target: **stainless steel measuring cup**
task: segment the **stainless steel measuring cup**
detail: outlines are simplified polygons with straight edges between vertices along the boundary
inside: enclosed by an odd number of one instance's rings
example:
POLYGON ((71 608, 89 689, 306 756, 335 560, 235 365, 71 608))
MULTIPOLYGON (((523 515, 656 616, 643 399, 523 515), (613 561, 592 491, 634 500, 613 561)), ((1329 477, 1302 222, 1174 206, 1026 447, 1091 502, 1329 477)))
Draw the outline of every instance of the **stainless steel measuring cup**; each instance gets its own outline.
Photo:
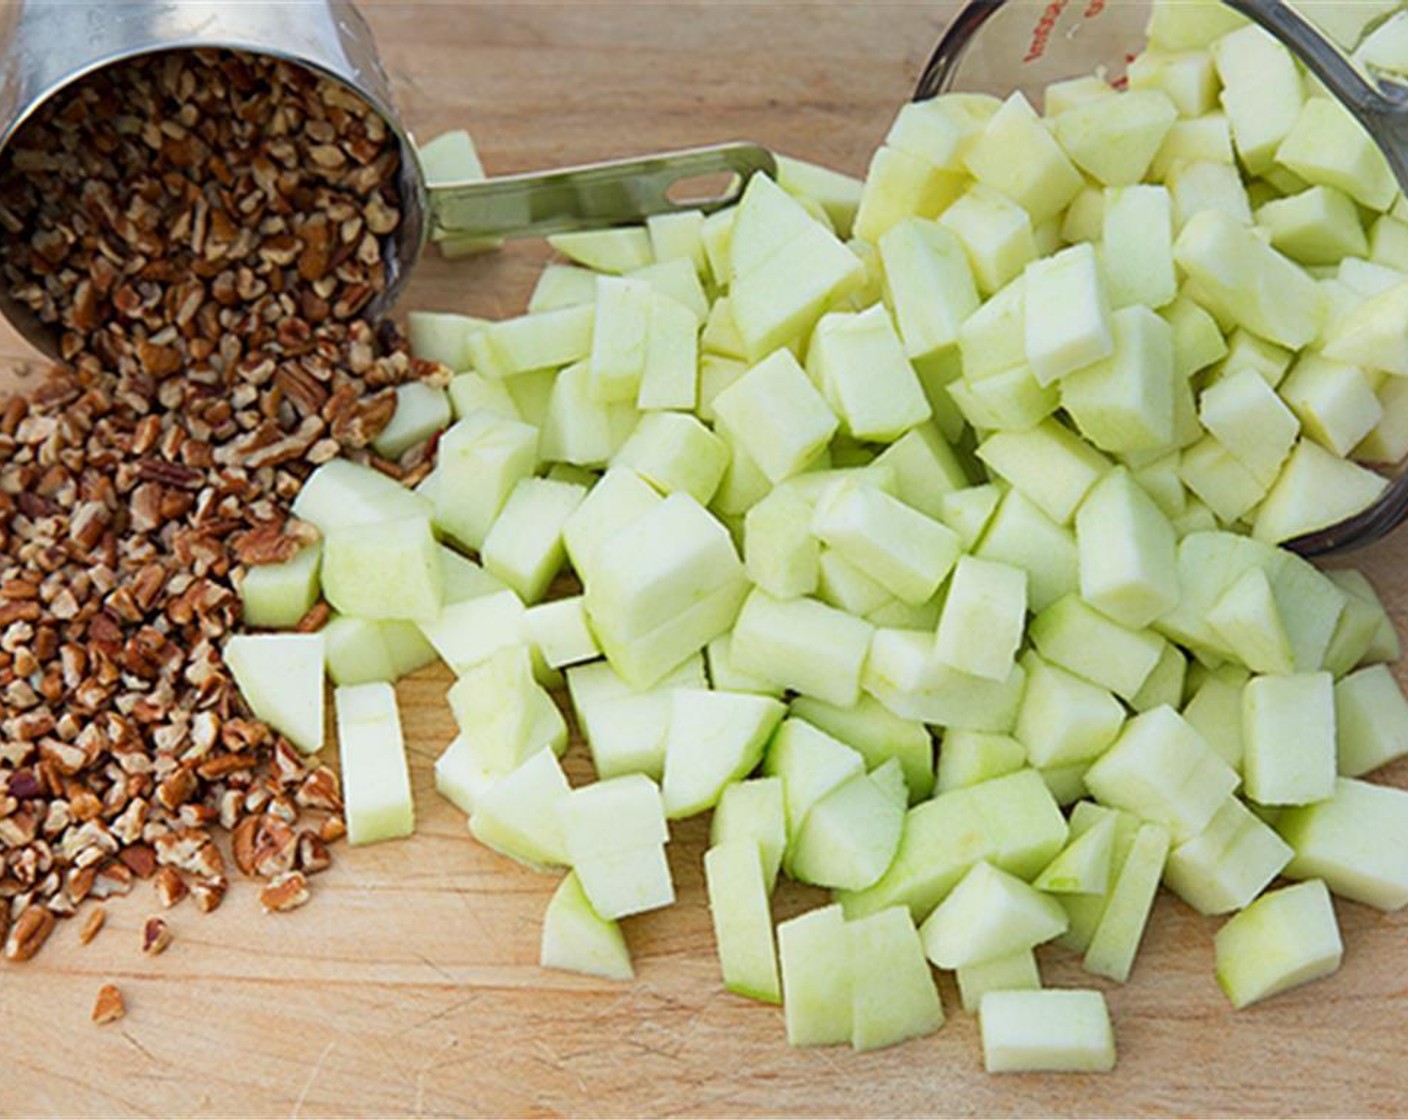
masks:
MULTIPOLYGON (((1020 89, 1035 101, 1047 84, 1098 72, 1118 85, 1129 62, 1141 51, 1154 0, 970 0, 950 25, 923 72, 915 95, 918 101, 952 89, 1005 95, 1020 89)), ((1277 37, 1333 95, 1353 114, 1382 149, 1401 186, 1408 191, 1408 71, 1397 73, 1373 66, 1357 48, 1365 33, 1389 19, 1408 21, 1408 4, 1381 0, 1221 0, 1277 37)), ((1408 460, 1389 471, 1390 485, 1376 501, 1352 517, 1285 543, 1287 547, 1311 556, 1358 548, 1380 539, 1408 519, 1408 460)))
MULTIPOLYGON (((411 136, 395 113, 389 80, 379 60, 369 28, 350 0, 21 0, 6 7, 0 25, 0 153, 13 142, 42 105, 74 83, 107 66, 147 54, 180 49, 224 48, 281 58, 344 84, 382 115, 400 148, 399 187, 404 217, 387 246, 387 287, 369 310, 374 315, 387 311, 405 286, 426 241, 449 237, 512 238, 637 222, 650 215, 688 208, 710 211, 736 202, 753 172, 775 172, 773 155, 755 144, 734 143, 473 182, 427 185, 411 136), (730 185, 722 194, 678 204, 667 195, 671 186, 716 173, 729 173, 730 185)), ((52 356, 58 353, 56 332, 0 288, 0 312, 37 348, 52 356)))

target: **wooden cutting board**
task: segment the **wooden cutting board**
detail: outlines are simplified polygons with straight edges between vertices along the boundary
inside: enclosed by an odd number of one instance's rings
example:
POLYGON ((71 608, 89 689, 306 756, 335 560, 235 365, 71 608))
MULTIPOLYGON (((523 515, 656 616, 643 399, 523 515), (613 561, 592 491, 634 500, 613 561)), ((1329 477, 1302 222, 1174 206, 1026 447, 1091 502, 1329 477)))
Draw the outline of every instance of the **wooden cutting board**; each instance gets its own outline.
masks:
MULTIPOLYGON (((1235 1016, 1213 981, 1211 937, 1217 924, 1161 897, 1131 982, 1121 988, 1090 979, 1060 950, 1041 954, 1048 984, 1107 988, 1119 1042, 1119 1069, 1109 1076, 984 1076, 975 1027, 946 979, 941 984, 950 1022, 937 1036, 865 1056, 840 1048, 800 1051, 786 1047, 780 1012, 722 991, 702 888, 703 821, 679 825, 670 851, 680 905, 624 923, 639 973, 635 983, 614 985, 537 968, 539 919, 557 879, 525 870, 469 841, 463 816, 433 793, 430 764, 454 732, 442 700, 449 676, 430 671, 400 685, 419 819, 415 838, 356 851, 341 846, 333 871, 316 879, 314 902, 293 914, 264 917, 249 882, 236 883, 218 914, 203 917, 188 902, 167 914, 176 943, 156 960, 139 953, 140 924, 158 907, 146 885, 111 905, 108 926, 90 947, 78 947, 76 923, 64 923, 36 962, 0 966, 0 1115, 715 1115, 1400 1114, 1408 1112, 1408 918, 1338 903, 1347 948, 1343 970, 1328 980, 1235 1016), (127 1019, 99 1030, 87 1018, 102 983, 119 983, 129 1001, 127 1019)), ((507 172, 742 137, 860 174, 954 7, 950 4, 371 4, 368 11, 408 122, 421 137, 458 125, 472 128, 490 171, 507 172)), ((544 249, 532 244, 466 264, 424 263, 405 305, 500 316, 521 311, 544 249)), ((1359 556, 1401 620, 1408 607, 1408 569, 1401 537, 1359 556)), ((778 893, 779 919, 818 903, 821 893, 792 887, 778 893)), ((587 775, 581 746, 569 755, 574 778, 587 775)), ((0 354, 21 354, 6 335, 0 354)), ((1389 775, 1408 785, 1408 766, 1389 775)))

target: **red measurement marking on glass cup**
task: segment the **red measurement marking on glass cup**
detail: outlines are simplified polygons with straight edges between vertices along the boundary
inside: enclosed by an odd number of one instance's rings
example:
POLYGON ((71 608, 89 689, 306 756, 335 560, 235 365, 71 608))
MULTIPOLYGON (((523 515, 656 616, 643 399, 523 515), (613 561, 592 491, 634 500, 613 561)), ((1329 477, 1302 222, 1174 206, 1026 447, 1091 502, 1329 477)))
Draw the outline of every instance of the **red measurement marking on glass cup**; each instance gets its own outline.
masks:
MULTIPOLYGON (((1033 30, 1029 47, 1023 62, 1034 62, 1045 55, 1051 37, 1062 14, 1070 4, 1070 0, 1051 0, 1043 10, 1033 30)), ((1100 15, 1106 8, 1108 0, 1089 0, 1081 15, 1083 19, 1091 19, 1100 15)))

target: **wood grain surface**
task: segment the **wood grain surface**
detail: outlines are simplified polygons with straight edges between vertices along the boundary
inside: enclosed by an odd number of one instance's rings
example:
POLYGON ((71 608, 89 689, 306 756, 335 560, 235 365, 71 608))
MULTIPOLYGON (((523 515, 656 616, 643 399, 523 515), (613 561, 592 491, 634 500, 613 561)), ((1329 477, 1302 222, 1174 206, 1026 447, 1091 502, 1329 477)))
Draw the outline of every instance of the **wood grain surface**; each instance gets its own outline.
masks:
MULTIPOLYGON (((140 955, 140 924, 158 908, 147 885, 111 905, 107 929, 87 948, 78 947, 76 922, 64 923, 36 962, 0 966, 0 1115, 692 1115, 1391 1115, 1408 1113, 1408 918, 1337 902, 1347 951, 1335 977, 1234 1016, 1212 977, 1213 922, 1162 896, 1130 983, 1107 988, 1119 1044, 1119 1067, 1111 1076, 984 1076, 974 1022, 946 979, 941 986, 950 1021, 937 1036, 873 1054, 787 1048, 780 1012, 722 991, 702 887, 703 820, 678 825, 670 851, 680 905, 624 923, 639 973, 635 983, 613 985, 537 968, 539 919, 555 883, 471 843, 461 814, 434 795, 430 765, 454 731, 442 700, 449 676, 430 671, 400 685, 419 817, 415 838, 356 851, 342 847, 308 907, 286 916, 262 916, 251 883, 236 883, 219 913, 204 917, 188 902, 167 914, 176 942, 158 959, 140 955), (116 982, 128 998, 128 1017, 103 1029, 87 1022, 99 985, 116 982)), ((456 125, 473 129, 489 170, 506 172, 742 137, 860 174, 954 7, 950 4, 376 4, 366 6, 408 123, 422 137, 456 125)), ((406 305, 498 315, 520 311, 544 249, 529 244, 459 266, 426 260, 406 305)), ((1403 535, 1358 557, 1402 620, 1408 601, 1403 535)), ((1069 953, 1043 950, 1043 973, 1051 985, 1091 985, 1069 953)), ((821 894, 790 886, 778 892, 779 919, 817 903, 821 894)), ((575 779, 588 773, 580 745, 568 756, 575 779)), ((5 335, 0 356, 22 359, 20 345, 5 335)), ((1408 767, 1387 776, 1405 785, 1408 767)))

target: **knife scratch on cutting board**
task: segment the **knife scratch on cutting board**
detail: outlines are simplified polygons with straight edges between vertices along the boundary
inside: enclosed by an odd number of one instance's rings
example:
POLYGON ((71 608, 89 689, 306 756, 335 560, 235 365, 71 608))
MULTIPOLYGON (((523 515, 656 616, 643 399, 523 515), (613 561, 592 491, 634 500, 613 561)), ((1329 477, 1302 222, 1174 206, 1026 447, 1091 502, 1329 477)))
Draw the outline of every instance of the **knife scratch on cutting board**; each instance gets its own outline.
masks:
POLYGON ((312 1086, 322 1069, 325 1061, 336 1045, 333 1041, 329 1041, 324 1047, 315 1061, 297 1097, 290 1114, 291 1120, 296 1120, 312 1086))

